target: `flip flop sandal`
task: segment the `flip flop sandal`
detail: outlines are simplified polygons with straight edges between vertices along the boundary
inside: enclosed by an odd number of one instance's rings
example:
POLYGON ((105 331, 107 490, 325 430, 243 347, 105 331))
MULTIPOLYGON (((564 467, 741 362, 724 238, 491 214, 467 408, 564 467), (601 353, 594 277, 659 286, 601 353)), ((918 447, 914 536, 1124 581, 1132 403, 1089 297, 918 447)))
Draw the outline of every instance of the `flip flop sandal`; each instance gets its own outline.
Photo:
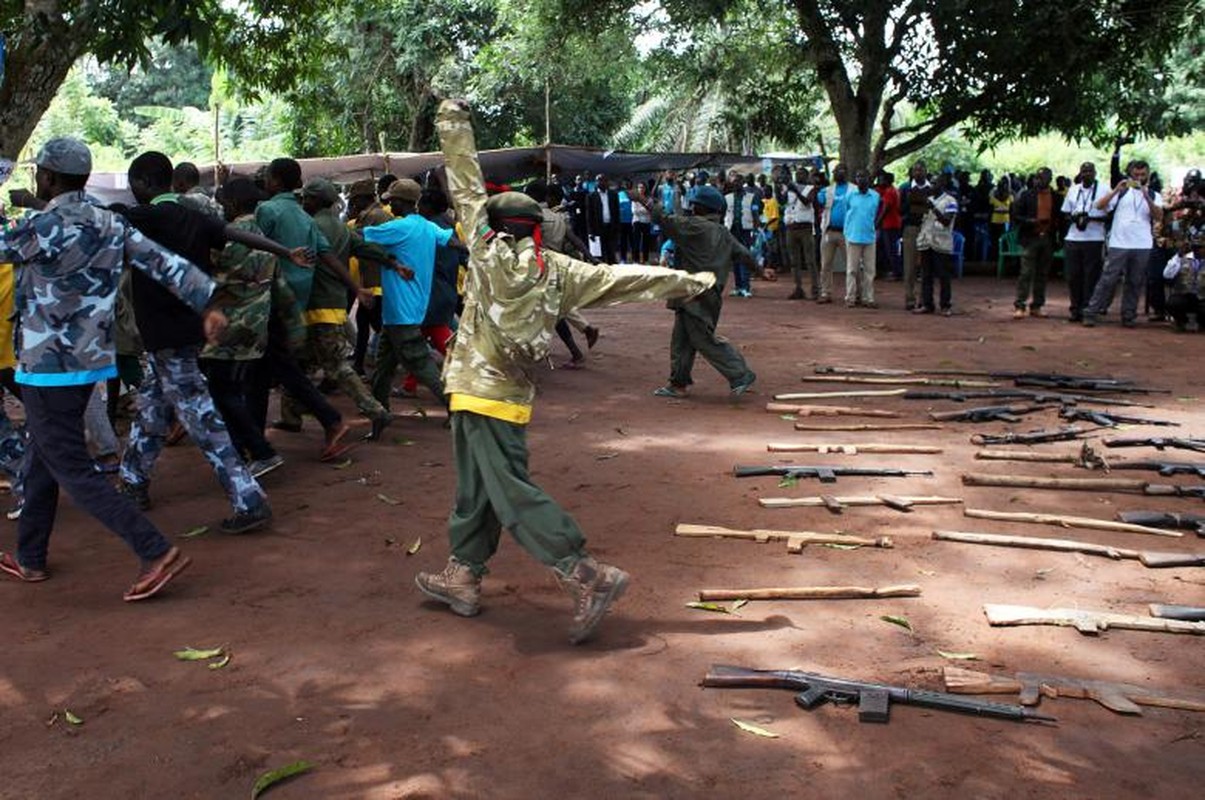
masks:
POLYGON ((185 556, 180 555, 179 551, 175 550, 175 557, 166 562, 153 572, 142 576, 123 594, 123 600, 130 602, 148 599, 156 594, 191 564, 191 559, 185 556))
POLYGON ((10 555, 6 553, 0 553, 0 570, 23 582, 33 583, 47 580, 49 576, 45 571, 39 570, 28 569, 22 566, 10 555))

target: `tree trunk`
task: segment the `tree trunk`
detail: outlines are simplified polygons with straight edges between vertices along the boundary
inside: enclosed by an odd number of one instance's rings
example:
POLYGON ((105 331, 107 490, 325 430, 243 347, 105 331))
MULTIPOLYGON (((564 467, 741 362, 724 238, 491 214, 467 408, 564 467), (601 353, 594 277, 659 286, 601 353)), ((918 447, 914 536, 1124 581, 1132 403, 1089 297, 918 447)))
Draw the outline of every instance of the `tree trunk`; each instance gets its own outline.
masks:
POLYGON ((27 27, 9 41, 12 48, 7 55, 3 82, 0 86, 0 157, 16 160, 74 63, 84 53, 85 37, 75 34, 64 25, 50 32, 43 30, 36 33, 27 27))
POLYGON ((425 152, 428 148, 435 133, 434 120, 435 107, 434 96, 429 90, 421 90, 417 95, 412 111, 408 148, 409 152, 425 152))

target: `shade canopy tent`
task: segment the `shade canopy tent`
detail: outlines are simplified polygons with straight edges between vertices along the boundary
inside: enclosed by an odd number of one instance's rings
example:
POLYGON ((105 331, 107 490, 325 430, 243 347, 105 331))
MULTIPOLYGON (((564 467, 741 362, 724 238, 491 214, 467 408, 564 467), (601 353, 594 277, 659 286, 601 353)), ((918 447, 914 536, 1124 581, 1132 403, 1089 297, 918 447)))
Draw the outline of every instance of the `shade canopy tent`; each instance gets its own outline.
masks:
MULTIPOLYGON (((561 175, 602 174, 613 176, 649 176, 665 170, 683 171, 707 167, 715 169, 750 161, 751 156, 728 153, 641 153, 553 145, 546 147, 512 148, 482 151, 479 156, 485 176, 493 182, 507 183, 545 175, 551 161, 551 172, 561 175)), ((387 174, 401 177, 419 177, 443 168, 443 153, 406 153, 402 152, 307 159, 299 159, 305 181, 313 177, 326 177, 342 185, 387 174)), ((268 162, 242 162, 222 165, 231 175, 251 176, 268 162)), ((215 164, 201 166, 203 181, 208 187, 214 183, 215 164)))

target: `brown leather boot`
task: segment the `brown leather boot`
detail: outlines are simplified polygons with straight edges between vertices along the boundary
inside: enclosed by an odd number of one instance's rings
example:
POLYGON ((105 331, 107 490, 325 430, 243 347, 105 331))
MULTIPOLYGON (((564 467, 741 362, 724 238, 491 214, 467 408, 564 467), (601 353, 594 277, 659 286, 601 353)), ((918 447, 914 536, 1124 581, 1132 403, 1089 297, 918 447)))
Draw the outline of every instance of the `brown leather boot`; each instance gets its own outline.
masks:
POLYGON ((426 595, 448 605, 453 613, 467 617, 476 616, 480 611, 480 589, 481 579, 474 574, 469 566, 451 556, 445 568, 441 573, 420 572, 415 579, 416 586, 426 595))
POLYGON ((578 644, 588 639, 613 603, 621 597, 629 581, 629 575, 619 568, 598 562, 593 557, 587 556, 580 560, 569 576, 557 575, 562 585, 574 600, 575 611, 569 637, 570 644, 578 644))

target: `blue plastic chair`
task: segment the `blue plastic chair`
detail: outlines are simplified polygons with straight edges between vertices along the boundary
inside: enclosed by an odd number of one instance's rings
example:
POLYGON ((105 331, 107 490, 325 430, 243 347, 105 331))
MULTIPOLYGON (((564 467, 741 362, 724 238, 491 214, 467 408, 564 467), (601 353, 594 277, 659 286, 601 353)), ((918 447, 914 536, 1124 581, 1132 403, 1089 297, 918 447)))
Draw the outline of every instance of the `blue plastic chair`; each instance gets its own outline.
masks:
POLYGON ((956 231, 952 233, 953 251, 952 255, 954 259, 955 269, 955 276, 959 278, 963 277, 964 263, 964 255, 965 239, 964 235, 956 231))

